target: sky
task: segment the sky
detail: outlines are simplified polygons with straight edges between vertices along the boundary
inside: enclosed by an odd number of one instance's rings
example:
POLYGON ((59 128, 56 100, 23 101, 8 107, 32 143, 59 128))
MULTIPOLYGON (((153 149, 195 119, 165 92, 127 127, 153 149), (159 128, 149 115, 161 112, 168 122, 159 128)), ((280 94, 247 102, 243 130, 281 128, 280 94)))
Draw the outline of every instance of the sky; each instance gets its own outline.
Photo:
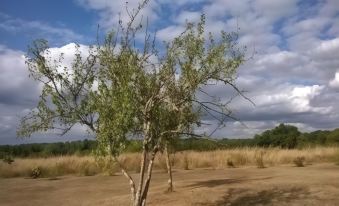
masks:
MULTIPOLYGON (((236 83, 255 104, 255 106, 242 98, 236 98, 230 105, 234 115, 241 121, 227 121, 225 126, 214 133, 212 137, 247 138, 282 123, 294 125, 304 132, 335 129, 339 126, 339 0, 183 0, 174 1, 166 0, 152 0, 141 13, 144 20, 148 19, 150 30, 156 33, 158 43, 170 40, 182 32, 187 21, 197 22, 202 14, 206 14, 206 30, 216 34, 221 30, 228 32, 237 31, 239 35, 239 44, 247 47, 246 56, 247 61, 239 68, 236 83)), ((78 126, 65 136, 61 137, 51 132, 33 135, 28 139, 17 139, 16 132, 20 118, 37 105, 41 86, 28 77, 28 70, 25 64, 25 56, 28 46, 33 40, 41 38, 48 40, 53 50, 71 56, 74 51, 74 43, 79 43, 84 48, 95 42, 99 24, 99 33, 104 34, 117 26, 119 16, 124 22, 128 17, 125 7, 126 1, 112 0, 33 0, 29 1, 9 0, 2 0, 0 4, 0 144, 14 144, 38 142, 66 141, 90 137, 82 126, 78 126)), ((198 128, 197 132, 212 132, 217 124, 214 119, 204 118, 211 125, 198 128)), ((209 89, 209 93, 222 96, 229 89, 221 86, 217 86, 209 89)), ((139 1, 130 0, 127 4, 128 9, 136 8, 139 1)))

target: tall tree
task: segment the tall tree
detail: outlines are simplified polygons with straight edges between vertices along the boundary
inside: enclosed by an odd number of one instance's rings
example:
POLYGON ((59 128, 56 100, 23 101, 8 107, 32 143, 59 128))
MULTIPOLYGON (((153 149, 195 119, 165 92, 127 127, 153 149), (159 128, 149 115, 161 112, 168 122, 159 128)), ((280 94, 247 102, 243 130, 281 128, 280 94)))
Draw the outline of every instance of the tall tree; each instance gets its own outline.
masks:
POLYGON ((295 148, 297 145, 297 139, 300 135, 301 133, 299 132, 297 127, 290 125, 280 124, 273 129, 264 131, 261 135, 255 135, 255 139, 256 143, 260 146, 268 147, 269 146, 279 147, 291 149, 295 148))
POLYGON ((244 60, 243 52, 237 45, 237 35, 221 32, 220 38, 214 39, 211 33, 204 32, 205 18, 203 14, 200 22, 196 24, 188 23, 185 31, 172 41, 166 44, 163 52, 157 52, 155 38, 151 36, 141 23, 135 23, 140 10, 149 2, 144 0, 136 10, 128 11, 130 20, 126 25, 120 22, 119 27, 108 34, 102 44, 91 47, 86 59, 78 50, 71 68, 64 67, 61 62, 62 55, 58 61, 54 61, 48 58, 48 46, 46 41, 38 41, 34 43, 29 53, 27 63, 32 77, 43 84, 43 88, 38 106, 27 116, 23 118, 18 134, 22 136, 29 136, 34 132, 52 129, 61 129, 61 134, 65 134, 76 124, 87 126, 96 137, 99 146, 98 154, 111 156, 120 167, 123 174, 129 181, 130 185, 132 203, 136 206, 145 205, 152 175, 152 171, 155 157, 160 150, 166 147, 166 143, 172 138, 176 138, 182 135, 193 135, 194 126, 201 126, 201 117, 204 112, 218 120, 221 125, 227 118, 231 117, 231 112, 228 108, 228 103, 212 96, 204 89, 221 83, 230 86, 238 94, 242 95, 241 91, 234 84, 237 69, 244 60), (142 138, 141 164, 137 183, 119 160, 119 156, 126 146, 128 138, 142 138), (144 40, 141 44, 136 37, 144 31, 144 40), (199 93, 208 96, 201 99, 199 93))

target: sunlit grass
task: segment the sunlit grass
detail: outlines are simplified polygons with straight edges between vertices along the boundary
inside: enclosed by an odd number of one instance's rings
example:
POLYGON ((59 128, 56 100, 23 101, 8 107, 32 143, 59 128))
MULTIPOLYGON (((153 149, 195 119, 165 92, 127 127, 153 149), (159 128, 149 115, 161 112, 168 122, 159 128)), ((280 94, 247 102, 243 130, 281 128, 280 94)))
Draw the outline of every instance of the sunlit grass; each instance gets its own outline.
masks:
MULTIPOLYGON (((314 147, 316 148, 295 149, 291 150, 275 148, 270 148, 266 149, 260 148, 240 148, 232 149, 201 152, 191 151, 178 152, 171 155, 171 161, 174 169, 214 168, 229 168, 230 160, 235 167, 252 166, 261 167, 258 164, 258 156, 260 156, 260 163, 266 167, 270 167, 278 165, 289 164, 294 165, 295 159, 301 157, 305 159, 305 165, 313 163, 338 162, 339 147, 314 147)), ((41 169, 41 177, 53 177, 65 175, 78 175, 83 176, 101 174, 113 175, 120 170, 112 161, 105 160, 103 161, 96 161, 95 157, 91 156, 85 156, 81 157, 75 156, 66 156, 43 158, 16 158, 12 164, 8 164, 4 162, 0 162, 0 177, 27 177, 31 176, 32 170, 38 167, 41 169)), ((139 172, 140 168, 140 153, 129 153, 121 155, 120 161, 125 168, 132 172, 139 172)), ((155 169, 166 169, 165 158, 164 154, 160 154, 156 157, 154 165, 155 169)))

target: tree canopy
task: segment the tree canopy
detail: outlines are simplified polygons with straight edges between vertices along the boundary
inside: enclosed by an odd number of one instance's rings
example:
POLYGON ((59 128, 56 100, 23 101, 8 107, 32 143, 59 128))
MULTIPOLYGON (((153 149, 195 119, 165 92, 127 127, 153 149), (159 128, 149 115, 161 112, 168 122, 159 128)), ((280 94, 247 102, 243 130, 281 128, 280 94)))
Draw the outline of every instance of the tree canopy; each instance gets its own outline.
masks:
POLYGON ((205 90, 206 86, 221 83, 229 86, 234 89, 237 94, 242 95, 241 91, 235 86, 236 73, 237 69, 244 60, 243 50, 237 45, 237 34, 221 32, 219 38, 214 38, 212 34, 205 31, 205 16, 201 15, 201 20, 196 24, 188 23, 185 31, 171 41, 165 44, 165 49, 160 55, 155 44, 155 36, 150 35, 147 30, 142 30, 143 25, 135 22, 136 17, 141 9, 146 5, 147 1, 143 1, 137 9, 130 12, 130 21, 124 26, 121 22, 119 27, 108 33, 103 43, 91 46, 85 59, 77 46, 74 60, 70 68, 62 64, 63 54, 56 60, 49 57, 48 43, 43 40, 35 41, 29 52, 27 62, 31 76, 37 81, 41 82, 43 87, 38 106, 22 120, 18 135, 29 136, 34 132, 45 131, 52 129, 61 130, 61 134, 67 133, 74 125, 79 124, 86 126, 94 135, 98 143, 98 154, 111 156, 120 165, 122 172, 129 180, 131 188, 131 195, 134 205, 145 205, 152 172, 154 158, 167 140, 183 134, 188 135, 194 135, 193 125, 200 126, 203 112, 207 113, 222 123, 232 116, 227 104, 219 98, 211 97, 205 90), (141 165, 138 186, 119 161, 119 154, 126 148, 127 140, 132 137, 142 139, 141 165), (136 38, 139 32, 143 32, 145 38, 141 47, 136 38), (207 98, 200 99, 197 92, 207 95, 207 98))
POLYGON ((301 134, 296 126, 281 124, 280 125, 271 130, 267 130, 260 135, 255 135, 254 140, 255 138, 255 140, 259 146, 267 146, 265 147, 272 146, 274 147, 279 146, 285 148, 291 149, 296 147, 297 145, 297 139, 300 134, 301 134))

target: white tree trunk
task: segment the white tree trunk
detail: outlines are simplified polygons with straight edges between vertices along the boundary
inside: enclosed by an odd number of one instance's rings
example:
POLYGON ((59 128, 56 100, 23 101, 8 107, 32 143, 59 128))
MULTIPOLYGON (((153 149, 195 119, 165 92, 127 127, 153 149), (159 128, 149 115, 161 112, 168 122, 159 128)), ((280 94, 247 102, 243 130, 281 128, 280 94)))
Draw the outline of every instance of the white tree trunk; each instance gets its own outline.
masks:
POLYGON ((165 148, 165 152, 166 162, 168 177, 169 178, 168 181, 168 187, 167 191, 169 192, 173 192, 173 184, 172 173, 172 169, 171 165, 169 152, 168 149, 168 143, 166 143, 165 148))

